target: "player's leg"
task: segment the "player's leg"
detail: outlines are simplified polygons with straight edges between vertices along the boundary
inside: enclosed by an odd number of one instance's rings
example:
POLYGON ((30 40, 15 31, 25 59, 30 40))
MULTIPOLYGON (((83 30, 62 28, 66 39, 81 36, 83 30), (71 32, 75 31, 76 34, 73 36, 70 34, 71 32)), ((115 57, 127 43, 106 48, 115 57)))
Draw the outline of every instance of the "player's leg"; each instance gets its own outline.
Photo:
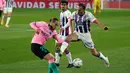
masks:
POLYGON ((59 67, 60 63, 59 65, 60 60, 60 56, 59 55, 60 49, 58 48, 62 45, 59 43, 58 44, 56 40, 56 45, 55 58, 56 58, 55 62, 58 67, 59 67))
POLYGON ((3 13, 4 13, 2 17, 1 24, 2 25, 4 25, 4 21, 7 16, 7 8, 4 8, 3 13))
POLYGON ((1 20, 2 12, 4 11, 0 10, 0 18, 1 20))
MULTIPOLYGON (((68 68, 72 68, 73 66, 73 62, 72 58, 71 53, 67 47, 64 52, 65 53, 69 63, 67 67, 68 68)), ((62 36, 61 38, 64 40, 66 40, 67 36, 62 36)), ((69 42, 68 41, 68 43, 69 43, 69 42)))
POLYGON ((7 19, 5 26, 5 27, 9 27, 9 23, 11 19, 12 12, 12 8, 8 8, 8 12, 7 19))
POLYGON ((110 65, 108 58, 109 57, 104 56, 102 53, 97 51, 96 48, 92 48, 91 51, 92 55, 93 55, 103 60, 104 60, 104 61, 106 65, 106 67, 109 67, 110 65))
MULTIPOLYGON (((55 55, 56 61, 55 62, 57 66, 61 65, 59 64, 60 60, 59 51, 60 53, 60 48, 58 48, 62 45, 56 42, 56 50, 55 55)), ((68 68, 74 67, 73 66, 73 65, 71 53, 68 49, 67 47, 65 50, 66 51, 64 51, 69 62, 69 63, 67 67, 68 68)), ((67 36, 59 36, 63 39, 61 40, 65 40, 67 36)))
POLYGON ((97 4, 98 9, 96 10, 98 10, 98 14, 102 13, 101 12, 101 4, 100 0, 99 0, 97 4))
POLYGON ((78 40, 78 37, 77 32, 75 32, 73 33, 68 36, 67 36, 66 40, 67 42, 76 41, 78 40))
POLYGON ((58 69, 55 63, 55 59, 53 55, 43 46, 35 43, 32 43, 31 45, 31 49, 33 53, 41 59, 46 59, 48 62, 49 63, 48 68, 48 73, 59 73, 58 69))
POLYGON ((47 60, 49 64, 48 69, 48 73, 59 73, 58 69, 55 63, 55 59, 53 55, 50 53, 48 53, 45 57, 44 55, 44 59, 46 59, 47 60))
POLYGON ((91 35, 90 33, 87 33, 82 35, 82 36, 85 36, 81 38, 85 46, 85 47, 90 48, 92 55, 97 57, 105 61, 106 66, 109 67, 109 62, 108 58, 103 55, 102 53, 97 51, 92 40, 91 35))
POLYGON ((72 68, 73 66, 73 62, 71 52, 67 49, 69 48, 66 48, 65 53, 69 63, 67 67, 68 68, 72 68))
POLYGON ((97 0, 94 0, 94 14, 96 14, 97 8, 97 0))
POLYGON ((2 15, 2 12, 4 11, 0 10, 0 19, 2 15))
MULTIPOLYGON (((73 33, 68 36, 67 37, 65 41, 67 42, 71 42, 73 40, 78 40, 78 35, 75 33, 73 33)), ((60 48, 60 54, 64 54, 63 53, 68 46, 68 44, 64 43, 63 42, 60 48)))

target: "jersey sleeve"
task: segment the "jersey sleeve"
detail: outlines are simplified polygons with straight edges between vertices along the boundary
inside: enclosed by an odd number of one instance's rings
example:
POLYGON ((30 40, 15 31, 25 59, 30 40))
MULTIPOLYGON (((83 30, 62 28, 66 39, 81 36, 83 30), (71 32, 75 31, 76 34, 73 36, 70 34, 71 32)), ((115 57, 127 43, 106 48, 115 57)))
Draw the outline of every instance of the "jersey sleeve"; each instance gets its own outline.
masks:
POLYGON ((58 35, 56 31, 57 30, 53 31, 53 37, 56 41, 57 40, 58 43, 63 43, 64 42, 58 35))
POLYGON ((75 12, 73 12, 70 17, 72 21, 73 20, 75 19, 75 12))
POLYGON ((72 18, 71 17, 71 13, 72 12, 68 11, 67 16, 68 19, 72 18))
POLYGON ((97 20, 91 12, 88 12, 88 16, 90 21, 93 22, 97 20))
POLYGON ((31 28, 33 28, 35 30, 40 29, 42 27, 46 27, 47 25, 47 23, 43 22, 33 22, 31 23, 30 24, 31 28))

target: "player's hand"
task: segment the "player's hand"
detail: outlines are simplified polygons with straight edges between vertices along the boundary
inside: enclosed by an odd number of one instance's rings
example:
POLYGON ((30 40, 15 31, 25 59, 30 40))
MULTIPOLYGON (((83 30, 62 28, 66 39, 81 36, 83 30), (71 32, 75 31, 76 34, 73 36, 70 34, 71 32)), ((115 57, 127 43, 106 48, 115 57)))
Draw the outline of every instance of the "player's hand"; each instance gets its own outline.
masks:
POLYGON ((106 26, 105 25, 104 30, 108 30, 108 27, 106 26))
POLYGON ((40 29, 37 29, 36 32, 38 35, 40 33, 40 29))

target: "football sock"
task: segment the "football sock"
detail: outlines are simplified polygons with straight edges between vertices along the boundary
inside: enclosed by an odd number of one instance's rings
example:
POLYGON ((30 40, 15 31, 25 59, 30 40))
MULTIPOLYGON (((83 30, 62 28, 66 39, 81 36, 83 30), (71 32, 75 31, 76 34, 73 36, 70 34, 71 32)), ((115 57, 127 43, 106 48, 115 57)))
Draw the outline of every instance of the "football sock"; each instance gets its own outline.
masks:
POLYGON ((9 17, 11 16, 7 17, 6 25, 8 25, 10 21, 11 17, 9 17))
POLYGON ((53 62, 56 60, 52 59, 48 61, 49 64, 48 69, 48 73, 59 73, 58 69, 55 63, 53 62))
POLYGON ((68 46, 69 44, 67 42, 63 42, 60 49, 61 50, 61 54, 63 54, 63 53, 68 46))
POLYGON ((56 60, 55 63, 59 63, 60 59, 59 53, 55 52, 55 56, 56 60))
POLYGON ((4 23, 4 18, 5 18, 3 14, 1 21, 2 26, 4 23))
POLYGON ((65 50, 66 56, 69 62, 69 64, 72 64, 73 63, 72 59, 71 52, 68 51, 70 50, 65 50))
POLYGON ((48 73, 52 73, 53 70, 53 73, 59 73, 58 69, 55 63, 53 62, 54 63, 49 63, 48 69, 49 67, 48 73))
POLYGON ((99 53, 99 58, 103 59, 104 61, 106 58, 100 51, 99 53))

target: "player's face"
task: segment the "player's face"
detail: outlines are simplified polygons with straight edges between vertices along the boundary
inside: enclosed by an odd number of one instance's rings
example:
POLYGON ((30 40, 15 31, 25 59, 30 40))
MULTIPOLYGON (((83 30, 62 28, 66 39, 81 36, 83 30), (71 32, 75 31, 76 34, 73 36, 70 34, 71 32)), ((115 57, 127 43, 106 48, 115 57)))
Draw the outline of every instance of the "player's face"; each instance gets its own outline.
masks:
POLYGON ((54 21, 56 22, 51 22, 52 29, 55 30, 58 25, 58 21, 54 21))
POLYGON ((67 6, 69 6, 65 3, 61 3, 61 10, 63 11, 67 10, 67 6))
POLYGON ((78 8, 78 13, 80 16, 84 15, 85 11, 80 5, 78 8))

